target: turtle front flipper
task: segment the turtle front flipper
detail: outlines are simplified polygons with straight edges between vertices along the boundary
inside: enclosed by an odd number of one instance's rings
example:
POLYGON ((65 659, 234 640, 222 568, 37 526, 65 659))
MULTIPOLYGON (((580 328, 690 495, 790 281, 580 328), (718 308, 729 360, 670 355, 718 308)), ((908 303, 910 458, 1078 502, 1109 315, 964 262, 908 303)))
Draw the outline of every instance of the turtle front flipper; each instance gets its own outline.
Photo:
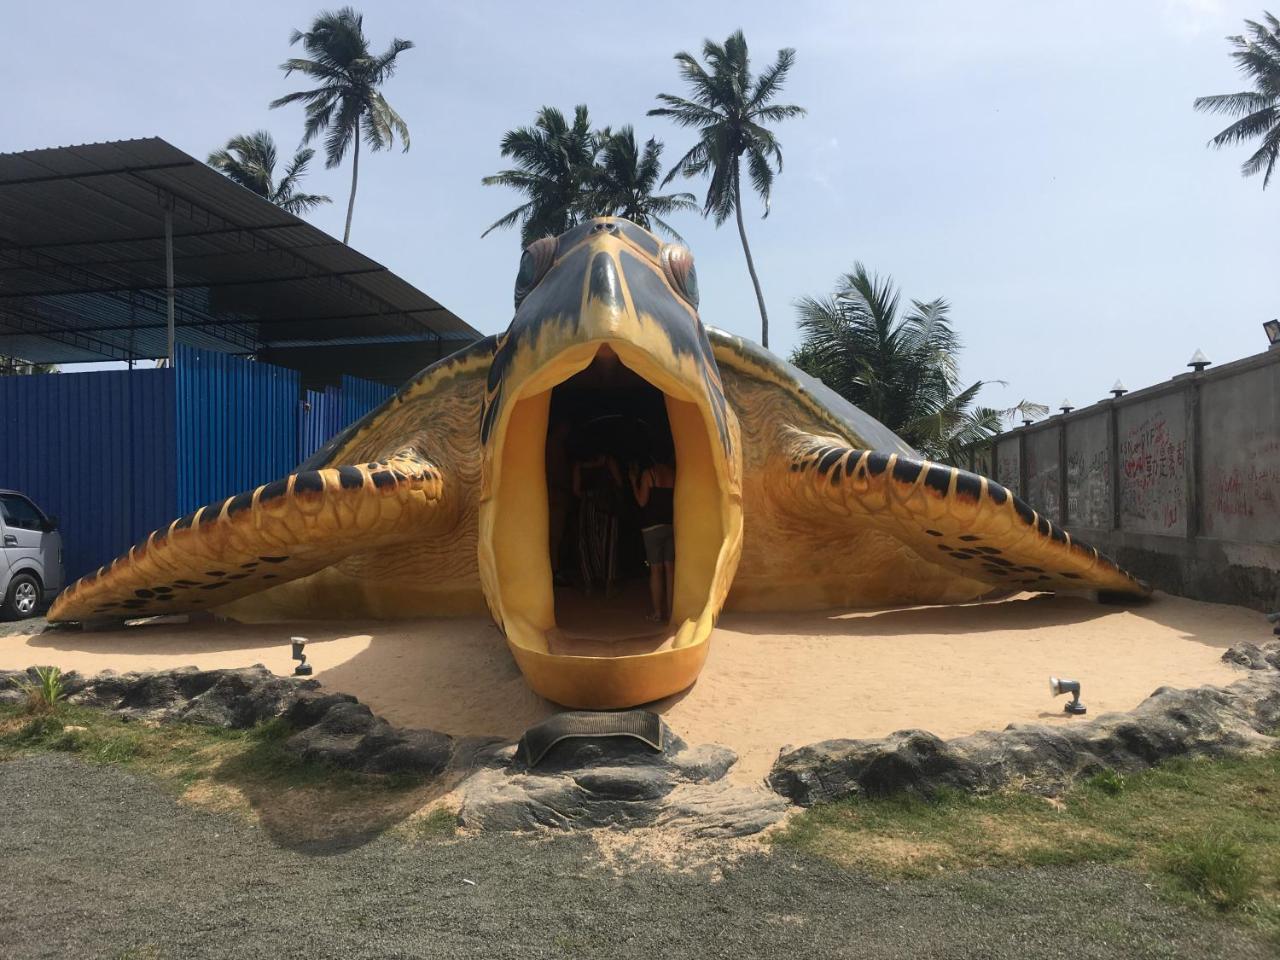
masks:
POLYGON ((408 448, 383 461, 306 470, 204 507, 156 531, 107 566, 73 584, 59 595, 48 614, 49 621, 97 621, 207 609, 315 572, 356 552, 368 551, 429 535, 438 516, 444 484, 440 470, 408 448))
POLYGON ((786 462, 777 461, 771 485, 779 508, 836 530, 849 526, 886 533, 920 557, 960 577, 1003 590, 1094 590, 1103 595, 1141 599, 1150 595, 1150 588, 1091 546, 1077 540, 993 480, 957 468, 890 453, 853 448, 835 440, 792 429, 787 431, 786 462))

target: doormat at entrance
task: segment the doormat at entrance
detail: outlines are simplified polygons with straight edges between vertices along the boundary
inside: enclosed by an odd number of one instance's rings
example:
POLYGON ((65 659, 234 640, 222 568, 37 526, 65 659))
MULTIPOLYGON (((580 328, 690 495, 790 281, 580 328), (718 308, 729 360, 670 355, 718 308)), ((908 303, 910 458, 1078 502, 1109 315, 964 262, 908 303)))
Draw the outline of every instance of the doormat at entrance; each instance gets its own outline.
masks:
POLYGON ((535 767, 555 745, 566 739, 596 739, 626 737, 641 741, 659 753, 664 749, 662 724, 657 714, 642 710, 601 712, 593 711, 571 711, 558 714, 527 730, 521 738, 520 748, 529 767, 535 767))

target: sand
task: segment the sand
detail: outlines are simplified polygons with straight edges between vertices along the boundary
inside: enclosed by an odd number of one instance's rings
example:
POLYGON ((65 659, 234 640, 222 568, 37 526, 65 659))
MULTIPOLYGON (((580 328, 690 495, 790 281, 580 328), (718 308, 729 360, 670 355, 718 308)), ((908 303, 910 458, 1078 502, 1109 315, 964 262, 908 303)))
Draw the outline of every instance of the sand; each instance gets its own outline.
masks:
MULTIPOLYGON (((855 613, 725 614, 711 641, 710 656, 699 680, 690 690, 653 705, 685 741, 723 743, 741 754, 732 776, 743 781, 763 778, 781 747, 837 737, 876 737, 904 728, 923 728, 945 738, 1019 722, 1075 723, 1061 713, 1063 699, 1049 696, 1050 674, 1081 680, 1090 716, 1134 707, 1158 687, 1229 683, 1242 674, 1219 660, 1223 649, 1237 642, 1267 640, 1271 631, 1260 612, 1161 595, 1148 605, 1131 609, 1099 605, 1081 598, 1025 595, 1003 601, 954 607, 923 607, 855 613)), ((0 670, 45 663, 83 672, 162 669, 191 663, 204 669, 262 663, 279 674, 293 671, 288 640, 293 633, 309 637, 308 658, 325 687, 352 693, 397 725, 429 727, 455 734, 515 737, 556 708, 527 689, 497 630, 486 619, 246 625, 222 622, 145 624, 114 632, 59 631, 33 635, 8 631, 0 639, 0 670)))

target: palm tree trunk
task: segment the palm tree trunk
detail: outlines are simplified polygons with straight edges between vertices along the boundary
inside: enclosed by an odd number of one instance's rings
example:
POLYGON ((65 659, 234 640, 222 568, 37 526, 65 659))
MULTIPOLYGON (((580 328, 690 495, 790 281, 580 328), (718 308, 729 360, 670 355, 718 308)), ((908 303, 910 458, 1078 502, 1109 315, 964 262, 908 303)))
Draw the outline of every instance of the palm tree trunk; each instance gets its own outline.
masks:
POLYGON ((355 130, 353 160, 352 178, 343 242, 348 244, 350 233, 357 185, 359 154, 359 123, 357 122, 355 130))
POLYGON ((734 204, 738 229, 748 268, 757 299, 762 322, 761 345, 768 349, 768 320, 766 308, 762 292, 747 239, 741 210, 740 169, 735 164, 734 177, 734 204))

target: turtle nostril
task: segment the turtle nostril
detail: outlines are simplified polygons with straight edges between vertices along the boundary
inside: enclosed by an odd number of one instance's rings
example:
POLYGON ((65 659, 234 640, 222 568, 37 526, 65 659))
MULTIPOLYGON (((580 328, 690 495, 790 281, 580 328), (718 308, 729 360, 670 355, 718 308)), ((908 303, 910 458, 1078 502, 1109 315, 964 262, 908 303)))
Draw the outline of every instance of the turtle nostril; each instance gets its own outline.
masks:
POLYGON ((591 232, 595 233, 606 232, 616 235, 619 231, 617 224, 606 222, 600 222, 593 225, 591 232))

